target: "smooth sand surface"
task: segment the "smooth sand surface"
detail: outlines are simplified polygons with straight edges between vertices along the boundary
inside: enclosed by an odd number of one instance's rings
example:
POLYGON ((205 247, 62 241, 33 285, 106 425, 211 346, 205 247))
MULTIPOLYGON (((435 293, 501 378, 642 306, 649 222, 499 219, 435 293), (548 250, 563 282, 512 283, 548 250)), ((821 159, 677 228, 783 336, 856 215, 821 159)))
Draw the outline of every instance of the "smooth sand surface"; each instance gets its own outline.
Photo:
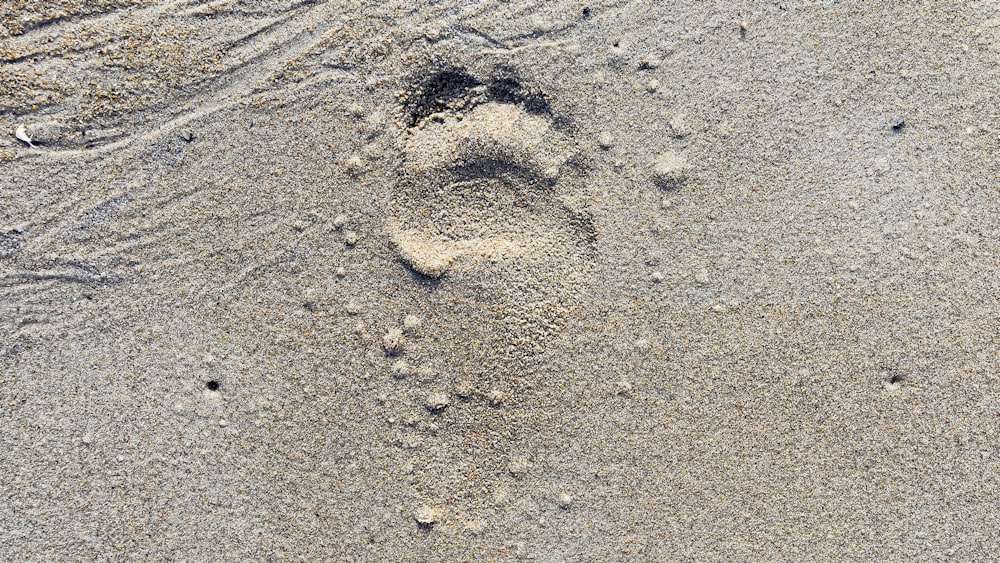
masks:
POLYGON ((54 0, 0 4, 0 560, 122 560, 624 561, 629 560, 991 560, 1000 552, 1000 380, 1000 8, 996 2, 501 1, 455 2, 54 0))

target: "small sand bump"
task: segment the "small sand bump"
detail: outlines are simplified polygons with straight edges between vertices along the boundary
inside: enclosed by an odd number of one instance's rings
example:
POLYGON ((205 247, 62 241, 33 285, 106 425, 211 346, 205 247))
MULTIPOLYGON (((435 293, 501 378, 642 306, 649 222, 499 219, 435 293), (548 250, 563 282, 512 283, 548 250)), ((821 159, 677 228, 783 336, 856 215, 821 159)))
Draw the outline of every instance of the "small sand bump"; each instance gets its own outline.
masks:
POLYGON ((654 271, 651 275, 651 280, 655 283, 661 283, 663 282, 665 278, 663 273, 659 271, 654 271))
POLYGON ((464 401, 470 400, 474 394, 474 387, 469 381, 463 381, 456 384, 453 392, 455 396, 464 401))
POLYGON ((345 310, 349 315, 354 316, 358 315, 361 311, 359 304, 353 299, 348 301, 348 302, 345 306, 345 310))
POLYGON ((619 396, 630 396, 634 389, 632 383, 626 380, 620 380, 616 385, 615 394, 619 396))
POLYGON ((516 478, 521 478, 525 476, 529 468, 529 462, 527 458, 523 456, 517 456, 510 460, 508 468, 509 473, 516 478))
POLYGON ((615 138, 611 132, 605 131, 598 136, 598 146, 603 150, 610 150, 614 146, 615 138))
POLYGON ((404 315, 403 322, 403 330, 406 335, 414 336, 418 334, 422 326, 422 322, 420 318, 412 314, 404 315))
POLYGON ((383 337, 382 341, 383 349, 387 355, 394 356, 403 353, 405 345, 405 339, 402 331, 397 328, 390 328, 383 337))
POLYGON ((440 515, 438 511, 427 505, 422 505, 417 510, 414 516, 415 520, 420 527, 426 529, 432 528, 440 519, 440 515))
POLYGON ((333 227, 338 230, 342 229, 347 223, 348 219, 346 215, 341 213, 335 216, 332 222, 333 227))
POLYGON ((477 536, 482 534, 486 528, 486 523, 481 520, 468 520, 464 525, 464 531, 472 535, 477 536))
POLYGON ((427 410, 434 414, 439 414, 445 410, 449 405, 449 398, 447 394, 440 392, 430 394, 425 403, 427 410))
POLYGON ((497 408, 503 405, 506 399, 505 395, 502 391, 494 389, 489 392, 487 398, 488 402, 491 407, 497 408))
POLYGON ((669 122, 670 130, 674 137, 679 138, 685 138, 688 134, 688 129, 685 122, 685 118, 683 114, 679 113, 673 116, 669 122))
POLYGON ((424 365, 417 367, 414 373, 417 377, 423 381, 430 381, 435 380, 438 374, 436 370, 430 366, 424 365))
POLYGON ((686 174, 687 164, 684 158, 676 153, 668 150, 661 153, 656 159, 653 165, 653 179, 656 184, 663 188, 671 188, 679 186, 686 178, 686 174))
POLYGON ((335 272, 335 275, 340 278, 342 278, 346 276, 347 272, 346 268, 342 267, 338 267, 335 272))
POLYGON ((344 242, 347 246, 352 247, 356 246, 359 241, 359 236, 357 232, 352 230, 347 230, 344 235, 344 242))
POLYGON ((654 93, 660 88, 660 83, 658 79, 654 79, 647 82, 645 86, 647 91, 650 93, 654 93))
POLYGON ((639 65, 639 70, 654 70, 660 67, 661 61, 660 57, 654 53, 648 53, 640 58, 639 65))
POLYGON ((541 176, 547 181, 551 182, 555 182, 559 177, 561 173, 560 164, 551 164, 551 165, 544 167, 541 172, 541 176))
POLYGON ((352 154, 347 159, 345 163, 348 173, 353 176, 360 175, 364 170, 364 163, 361 157, 356 154, 352 154))
POLYGON ((354 326, 354 331, 358 338, 362 340, 369 340, 372 336, 370 332, 368 331, 367 326, 364 322, 360 321, 354 326))
POLYGON ((403 379, 413 374, 413 370, 409 364, 405 359, 398 359, 392 364, 391 369, 393 376, 397 379, 403 379))
POLYGON ((900 390, 906 380, 906 376, 899 372, 892 371, 885 375, 887 380, 884 383, 884 389, 887 391, 894 392, 900 390))

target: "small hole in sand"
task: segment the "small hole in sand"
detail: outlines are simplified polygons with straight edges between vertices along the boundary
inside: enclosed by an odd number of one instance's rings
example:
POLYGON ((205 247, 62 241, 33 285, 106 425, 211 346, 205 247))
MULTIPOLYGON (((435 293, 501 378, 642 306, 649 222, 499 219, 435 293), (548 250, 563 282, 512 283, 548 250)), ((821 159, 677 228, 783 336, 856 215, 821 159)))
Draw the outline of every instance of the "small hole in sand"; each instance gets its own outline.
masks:
POLYGON ((206 388, 211 391, 216 391, 220 388, 220 384, 219 382, 215 380, 211 380, 206 383, 206 388))

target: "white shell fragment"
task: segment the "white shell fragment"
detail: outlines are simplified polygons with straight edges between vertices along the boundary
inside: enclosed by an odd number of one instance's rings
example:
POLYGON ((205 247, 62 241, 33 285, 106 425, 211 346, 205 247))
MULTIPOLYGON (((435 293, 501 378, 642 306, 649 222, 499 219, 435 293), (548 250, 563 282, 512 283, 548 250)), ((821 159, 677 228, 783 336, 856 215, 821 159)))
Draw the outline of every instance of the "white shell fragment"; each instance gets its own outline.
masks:
POLYGON ((28 133, 24 123, 18 125, 15 131, 15 137, 29 145, 29 146, 34 148, 35 146, 32 142, 31 138, 28 133))

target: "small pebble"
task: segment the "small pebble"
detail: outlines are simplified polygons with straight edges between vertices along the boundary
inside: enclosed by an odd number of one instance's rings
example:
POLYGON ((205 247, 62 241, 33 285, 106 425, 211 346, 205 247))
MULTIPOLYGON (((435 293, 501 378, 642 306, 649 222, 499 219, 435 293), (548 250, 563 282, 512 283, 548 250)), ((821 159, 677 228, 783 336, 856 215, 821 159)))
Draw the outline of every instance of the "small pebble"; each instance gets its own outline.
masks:
POLYGON ((895 116, 891 121, 891 127, 893 131, 898 131, 902 130, 905 125, 905 121, 903 117, 899 116, 895 116))
POLYGON ((607 131, 601 132, 598 137, 598 146, 604 150, 608 150, 613 147, 615 139, 613 134, 607 131))
POLYGON ((403 352, 405 341, 402 331, 397 328, 392 328, 387 331, 382 340, 383 348, 387 355, 393 356, 401 354, 403 352))
POLYGON ((444 411, 449 405, 449 398, 447 394, 439 392, 430 394, 424 406, 432 413, 438 414, 444 411))
POLYGON ((646 85, 646 90, 651 93, 653 93, 657 91, 661 83, 656 79, 648 81, 646 85))
POLYGON ((359 237, 358 233, 350 230, 345 232, 344 241, 347 246, 353 247, 358 243, 359 237))
POLYGON ((338 214, 333 220, 332 224, 334 228, 338 230, 342 228, 346 225, 347 221, 347 216, 344 214, 338 214))
POLYGON ((347 272, 345 268, 343 267, 338 267, 335 272, 337 277, 341 278, 345 277, 347 272))
POLYGON ((219 424, 220 427, 224 427, 228 426, 228 421, 224 419, 220 419, 218 424, 219 424))
POLYGON ((655 283, 659 283, 663 282, 665 278, 663 273, 658 271, 654 271, 651 276, 652 281, 655 283))
POLYGON ((572 496, 564 492, 558 496, 557 501, 559 507, 564 510, 568 510, 571 506, 573 502, 572 496))

